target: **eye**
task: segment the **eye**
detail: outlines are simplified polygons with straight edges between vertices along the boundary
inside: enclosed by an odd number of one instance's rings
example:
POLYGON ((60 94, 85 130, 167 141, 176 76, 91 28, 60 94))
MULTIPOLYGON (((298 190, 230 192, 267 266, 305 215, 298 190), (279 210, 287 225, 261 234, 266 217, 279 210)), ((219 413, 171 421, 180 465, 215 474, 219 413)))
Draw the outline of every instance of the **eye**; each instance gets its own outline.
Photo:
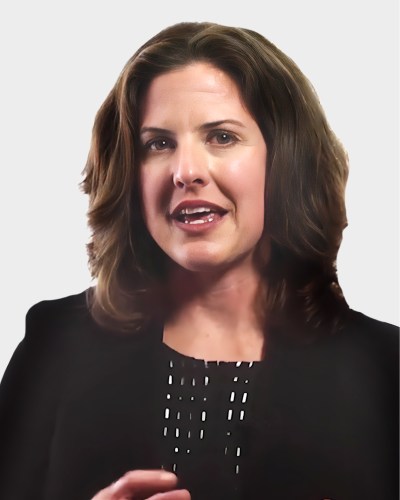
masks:
POLYGON ((207 138, 207 143, 214 144, 222 146, 227 146, 235 144, 238 140, 237 136, 227 131, 223 130, 217 130, 210 133, 207 138))
POLYGON ((144 147, 146 150, 155 151, 162 151, 175 148, 175 144, 174 143, 171 139, 167 138, 154 138, 145 143, 144 147))

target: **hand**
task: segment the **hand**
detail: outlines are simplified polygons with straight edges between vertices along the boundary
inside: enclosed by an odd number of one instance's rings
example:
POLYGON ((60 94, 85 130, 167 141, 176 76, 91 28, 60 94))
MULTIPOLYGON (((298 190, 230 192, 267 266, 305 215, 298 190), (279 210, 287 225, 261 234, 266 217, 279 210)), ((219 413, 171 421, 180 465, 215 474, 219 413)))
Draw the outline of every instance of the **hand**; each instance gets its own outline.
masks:
POLYGON ((161 470, 135 470, 127 473, 113 484, 99 492, 92 500, 173 500, 190 500, 190 493, 186 490, 178 490, 174 489, 177 484, 177 477, 172 473, 161 470))

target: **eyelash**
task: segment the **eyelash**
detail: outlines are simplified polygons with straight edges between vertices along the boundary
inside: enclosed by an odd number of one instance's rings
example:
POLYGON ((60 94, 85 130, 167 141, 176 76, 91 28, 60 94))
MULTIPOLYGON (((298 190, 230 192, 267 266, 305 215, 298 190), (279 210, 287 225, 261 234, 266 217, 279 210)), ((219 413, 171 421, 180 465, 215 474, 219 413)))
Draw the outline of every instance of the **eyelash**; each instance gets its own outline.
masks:
MULTIPOLYGON (((175 149, 176 145, 172 139, 164 137, 158 137, 150 140, 144 144, 144 149, 151 151, 164 151, 168 149, 175 149)), ((236 135, 232 133, 225 130, 214 130, 208 134, 206 139, 206 143, 210 144, 212 139, 223 136, 227 136, 229 142, 225 143, 221 143, 217 141, 214 145, 222 148, 226 148, 231 146, 237 143, 239 139, 236 135)))
POLYGON ((215 130, 210 133, 207 138, 207 142, 210 142, 210 139, 219 136, 226 136, 230 139, 228 143, 220 143, 218 142, 217 144, 222 147, 228 147, 238 142, 238 137, 234 134, 228 131, 224 130, 215 130))
MULTIPOLYGON (((165 138, 156 138, 149 140, 144 146, 145 149, 151 151, 162 151, 168 148, 166 147, 156 148, 157 144, 160 145, 160 143, 165 143, 170 146, 173 142, 171 139, 165 138)), ((176 147, 174 146, 176 145, 172 145, 172 148, 176 147)))

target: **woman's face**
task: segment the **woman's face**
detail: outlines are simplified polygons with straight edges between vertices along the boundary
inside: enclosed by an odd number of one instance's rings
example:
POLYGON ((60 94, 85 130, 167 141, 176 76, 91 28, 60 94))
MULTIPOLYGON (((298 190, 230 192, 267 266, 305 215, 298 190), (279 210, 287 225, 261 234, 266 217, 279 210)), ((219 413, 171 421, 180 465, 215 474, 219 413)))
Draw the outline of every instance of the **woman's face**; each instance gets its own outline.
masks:
POLYGON ((164 252, 179 265, 191 271, 207 271, 238 263, 249 262, 263 231, 264 219, 264 194, 267 152, 266 145, 258 125, 243 105, 237 86, 228 75, 208 63, 194 63, 179 69, 163 74, 152 81, 144 100, 141 119, 141 134, 142 156, 140 176, 144 220, 151 235, 164 252))

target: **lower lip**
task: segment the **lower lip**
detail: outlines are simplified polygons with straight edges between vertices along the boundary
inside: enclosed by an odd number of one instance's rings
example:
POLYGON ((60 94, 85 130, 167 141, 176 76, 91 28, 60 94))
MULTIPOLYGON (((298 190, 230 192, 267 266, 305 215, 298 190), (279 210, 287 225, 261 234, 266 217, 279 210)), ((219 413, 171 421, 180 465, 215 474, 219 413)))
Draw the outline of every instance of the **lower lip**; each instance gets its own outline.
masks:
POLYGON ((193 223, 192 224, 188 223, 181 222, 175 219, 172 219, 174 226, 187 233, 192 234, 198 234, 206 232, 211 230, 220 224, 225 218, 226 214, 220 215, 214 217, 214 218, 211 222, 193 223))

